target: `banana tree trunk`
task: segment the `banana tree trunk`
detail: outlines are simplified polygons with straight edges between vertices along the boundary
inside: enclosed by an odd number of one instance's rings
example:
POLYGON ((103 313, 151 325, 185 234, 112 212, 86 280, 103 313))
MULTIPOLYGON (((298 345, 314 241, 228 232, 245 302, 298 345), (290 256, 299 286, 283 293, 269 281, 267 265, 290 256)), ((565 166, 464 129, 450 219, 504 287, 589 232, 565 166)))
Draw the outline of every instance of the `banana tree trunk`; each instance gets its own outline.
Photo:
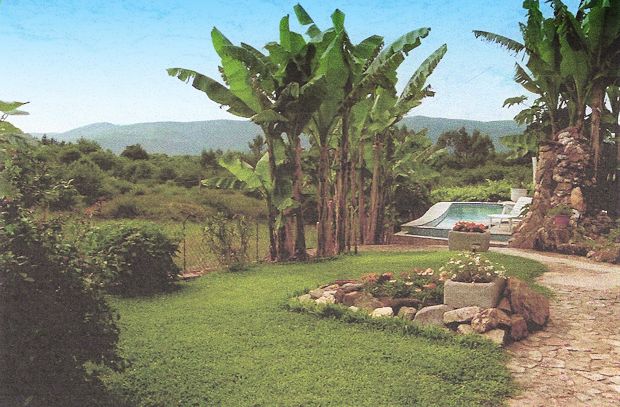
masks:
POLYGON ((293 197, 297 205, 294 210, 295 218, 295 238, 294 255, 296 259, 304 261, 307 260, 307 255, 305 237, 305 224, 303 214, 303 203, 302 186, 303 176, 302 161, 301 157, 302 153, 301 140, 299 136, 294 137, 295 144, 294 151, 294 166, 293 189, 293 197))
POLYGON ((357 183, 356 170, 352 164, 356 161, 356 154, 352 153, 348 168, 349 174, 350 195, 349 214, 349 220, 347 238, 347 251, 351 251, 352 246, 357 247, 356 241, 357 237, 356 221, 357 211, 357 183))
POLYGON ((604 102, 605 90, 597 86, 592 91, 592 97, 590 106, 592 110, 591 115, 591 129, 590 133, 594 164, 594 176, 598 181, 601 159, 602 140, 601 133, 601 118, 604 102))
POLYGON ((277 213, 270 196, 268 194, 267 198, 268 214, 268 227, 269 239, 270 243, 269 250, 270 260, 274 262, 277 258, 277 242, 275 226, 277 213))
POLYGON ((332 227, 330 223, 328 214, 330 202, 328 178, 329 176, 329 153, 326 141, 321 138, 321 142, 318 168, 318 180, 317 203, 318 207, 317 248, 317 257, 325 257, 328 253, 328 234, 332 234, 332 227))
POLYGON ((358 217, 359 221, 358 230, 358 240, 360 243, 364 242, 367 220, 366 205, 365 184, 364 167, 365 169, 364 152, 364 142, 360 139, 358 157, 358 188, 357 186, 358 194, 358 217))
POLYGON ((378 134, 373 145, 373 172, 371 184, 370 203, 370 210, 368 222, 368 229, 365 238, 365 244, 376 244, 377 229, 378 225, 379 217, 381 173, 381 164, 382 142, 381 144, 378 134))
MULTIPOLYGON (((278 216, 278 211, 274 206, 273 212, 270 216, 270 221, 271 223, 273 218, 274 236, 274 246, 270 248, 270 253, 275 253, 275 259, 278 261, 284 261, 290 259, 290 253, 286 248, 287 234, 283 223, 285 219, 281 219, 280 225, 276 228, 276 220, 278 216)), ((278 173, 275 155, 274 142, 276 138, 275 131, 272 126, 264 126, 263 130, 266 136, 266 140, 269 162, 270 172, 272 184, 276 189, 280 182, 278 177, 278 173)), ((281 214, 280 218, 283 218, 284 214, 281 214)))
POLYGON ((346 248, 346 232, 348 215, 347 206, 348 177, 349 147, 349 121, 350 109, 344 109, 342 116, 342 133, 339 145, 339 170, 337 176, 337 181, 336 224, 336 250, 337 254, 343 253, 346 248))

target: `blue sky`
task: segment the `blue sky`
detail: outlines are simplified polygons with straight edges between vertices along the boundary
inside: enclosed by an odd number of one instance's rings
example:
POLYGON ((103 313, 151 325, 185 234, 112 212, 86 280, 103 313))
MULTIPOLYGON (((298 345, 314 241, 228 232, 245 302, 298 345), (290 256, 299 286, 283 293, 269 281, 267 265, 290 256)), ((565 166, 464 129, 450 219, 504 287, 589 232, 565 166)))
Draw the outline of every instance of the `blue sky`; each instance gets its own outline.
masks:
MULTIPOLYGON (((193 88, 167 76, 165 69, 174 66, 187 67, 217 78, 218 60, 211 46, 209 32, 215 25, 235 43, 243 41, 259 47, 276 38, 279 19, 286 14, 293 14, 292 7, 298 1, 254 0, 223 1, 215 0, 92 1, 88 0, 0 0, 0 32, 2 56, 0 67, 0 99, 31 101, 27 110, 32 114, 12 121, 27 132, 57 132, 96 122, 123 124, 152 121, 184 121, 234 118, 193 88)), ((520 0, 398 0, 369 1, 361 0, 308 0, 302 3, 321 27, 329 26, 329 16, 336 7, 344 11, 349 34, 356 42, 372 34, 381 34, 389 41, 407 31, 424 26, 432 27, 431 35, 410 56, 399 72, 403 84, 422 60, 443 43, 448 43, 448 53, 429 81, 437 93, 435 98, 428 99, 411 113, 430 116, 482 120, 511 119, 517 111, 500 108, 504 98, 524 93, 512 80, 514 58, 499 48, 475 39, 470 31, 481 29, 520 39, 517 24, 524 16, 520 0)), ((574 9, 579 0, 568 0, 567 4, 574 9)))

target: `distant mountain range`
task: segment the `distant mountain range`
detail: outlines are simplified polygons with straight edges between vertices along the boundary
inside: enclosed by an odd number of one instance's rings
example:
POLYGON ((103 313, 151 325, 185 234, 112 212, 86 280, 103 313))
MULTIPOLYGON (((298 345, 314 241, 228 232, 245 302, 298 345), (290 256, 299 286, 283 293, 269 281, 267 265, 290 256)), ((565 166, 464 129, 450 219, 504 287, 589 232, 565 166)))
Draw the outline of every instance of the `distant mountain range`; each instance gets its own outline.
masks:
MULTIPOLYGON (((62 133, 48 133, 47 136, 62 141, 73 141, 84 138, 96 141, 103 147, 119 154, 127 145, 140 144, 150 153, 165 153, 170 155, 199 154, 203 149, 248 150, 247 143, 262 131, 253 122, 237 120, 212 120, 210 121, 182 122, 159 122, 118 125, 107 123, 97 123, 81 127, 62 133)), ((501 136, 523 132, 523 128, 511 120, 485 122, 469 120, 438 118, 422 116, 412 116, 404 119, 401 123, 410 128, 418 131, 424 128, 428 129, 428 135, 434 141, 444 132, 464 127, 470 132, 476 129, 490 136, 498 150, 504 149, 499 140, 501 136)), ((43 133, 32 133, 33 136, 40 138, 43 133)))

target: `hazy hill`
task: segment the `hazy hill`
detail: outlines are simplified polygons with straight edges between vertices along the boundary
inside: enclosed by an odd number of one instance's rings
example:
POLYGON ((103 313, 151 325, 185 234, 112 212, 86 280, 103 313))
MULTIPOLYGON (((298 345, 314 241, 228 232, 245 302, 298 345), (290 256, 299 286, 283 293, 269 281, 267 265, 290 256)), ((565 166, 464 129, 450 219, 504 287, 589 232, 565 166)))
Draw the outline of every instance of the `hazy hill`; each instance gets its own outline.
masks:
MULTIPOLYGON (((150 153, 166 153, 170 155, 187 154, 198 154, 203 148, 247 150, 247 143, 262 131, 258 126, 248 121, 232 120, 213 120, 211 121, 183 122, 164 122, 142 123, 127 125, 116 125, 109 123, 98 123, 85 126, 61 133, 47 135, 58 140, 74 141, 82 137, 96 141, 103 147, 119 153, 128 145, 139 143, 150 153)), ((470 131, 478 129, 482 132, 490 135, 498 149, 503 149, 497 139, 504 135, 518 133, 523 130, 512 120, 485 122, 455 119, 435 118, 420 116, 412 116, 404 119, 402 123, 408 127, 417 130, 427 127, 429 135, 434 142, 444 131, 454 130, 464 127, 470 131)))

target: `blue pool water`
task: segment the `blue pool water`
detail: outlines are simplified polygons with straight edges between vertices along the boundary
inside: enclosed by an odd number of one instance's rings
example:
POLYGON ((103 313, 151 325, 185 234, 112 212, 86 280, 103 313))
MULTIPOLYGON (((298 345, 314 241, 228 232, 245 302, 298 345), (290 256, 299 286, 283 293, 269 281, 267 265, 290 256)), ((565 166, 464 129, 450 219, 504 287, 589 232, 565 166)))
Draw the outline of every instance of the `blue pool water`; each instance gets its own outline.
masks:
POLYGON ((489 215, 501 214, 503 209, 503 204, 485 203, 453 203, 445 214, 437 220, 428 224, 428 226, 433 226, 439 229, 451 229, 458 221, 470 221, 489 225, 489 215))
MULTIPOLYGON (((402 225, 402 230, 408 234, 418 236, 440 238, 447 238, 449 232, 455 224, 460 221, 470 221, 487 225, 489 224, 489 216, 502 213, 504 205, 500 203, 469 202, 465 203, 457 202, 445 202, 437 204, 432 208, 421 218, 406 224, 402 225), (429 218, 427 222, 422 219, 429 218), (437 212, 439 210, 443 210, 444 212, 437 212)), ((491 236, 494 241, 507 241, 510 237, 509 233, 492 232, 491 236)))

